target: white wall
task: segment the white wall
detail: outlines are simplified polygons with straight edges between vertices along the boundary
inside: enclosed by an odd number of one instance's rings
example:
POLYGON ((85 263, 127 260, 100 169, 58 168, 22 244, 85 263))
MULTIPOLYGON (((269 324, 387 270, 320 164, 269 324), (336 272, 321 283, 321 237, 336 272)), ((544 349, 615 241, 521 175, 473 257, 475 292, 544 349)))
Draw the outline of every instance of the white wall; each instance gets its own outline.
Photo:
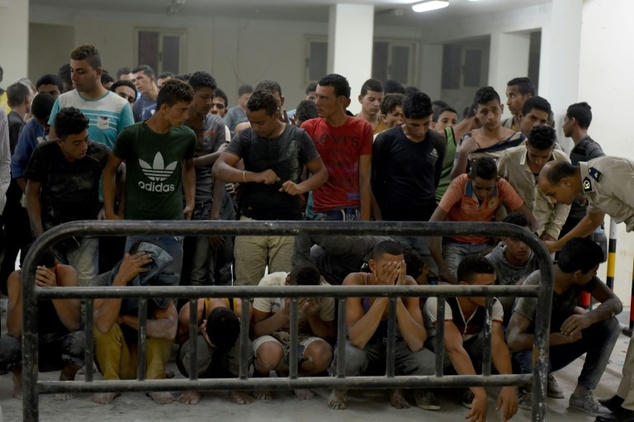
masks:
POLYGON ((52 25, 31 23, 29 26, 29 45, 36 48, 29 48, 28 55, 29 59, 28 76, 34 84, 37 79, 45 74, 57 74, 59 67, 68 62, 68 59, 71 51, 75 46, 75 30, 73 26, 52 25), (54 38, 54 42, 50 41, 54 38))
POLYGON ((0 65, 4 71, 3 80, 1 85, 4 89, 14 81, 27 75, 28 67, 29 35, 29 2, 24 0, 5 0, 0 3, 0 65))
MULTIPOLYGON (((631 82, 634 65, 634 50, 628 47, 628 41, 634 39, 634 27, 629 20, 634 14, 634 2, 627 0, 585 0, 582 19, 578 101, 587 101, 592 107, 593 119, 589 132, 593 138, 601 144, 606 154, 620 156, 634 159, 634 134, 627 123, 631 117, 632 104, 631 100, 634 89, 631 82)), ((632 262, 634 255, 634 233, 626 234, 624 225, 620 224, 617 247, 615 285, 618 296, 629 306, 630 287, 632 278, 632 262)))

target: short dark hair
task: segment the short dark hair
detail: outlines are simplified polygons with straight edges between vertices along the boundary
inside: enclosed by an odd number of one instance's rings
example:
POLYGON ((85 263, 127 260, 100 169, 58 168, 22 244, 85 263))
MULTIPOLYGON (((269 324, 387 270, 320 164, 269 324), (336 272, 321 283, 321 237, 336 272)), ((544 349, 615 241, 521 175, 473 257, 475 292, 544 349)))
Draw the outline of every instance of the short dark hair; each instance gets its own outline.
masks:
POLYGON ((531 223, 527 216, 523 214, 516 212, 515 212, 508 214, 502 221, 502 222, 511 224, 516 225, 522 227, 531 227, 531 223))
POLYGON ((398 94, 405 94, 405 89, 401 83, 395 80, 387 80, 384 84, 384 93, 387 94, 397 93, 398 94))
POLYGON ((333 87, 334 91, 336 97, 343 96, 349 99, 351 90, 348 80, 343 76, 338 74, 332 73, 334 74, 329 74, 321 78, 318 82, 318 86, 329 86, 333 87))
POLYGON ((136 86, 132 81, 128 80, 119 80, 115 82, 114 82, 109 91, 116 92, 116 88, 120 87, 121 86, 125 86, 130 88, 134 90, 135 94, 135 98, 138 94, 138 90, 137 92, 136 86))
POLYGON ((237 342, 240 332, 240 321, 234 312, 227 308, 217 307, 212 310, 207 318, 206 329, 207 334, 212 344, 221 350, 229 350, 237 342))
POLYGON ((29 88, 23 84, 19 82, 15 82, 7 87, 6 91, 7 97, 7 102, 10 107, 16 107, 22 105, 28 98, 31 92, 29 88))
POLYGON ((585 129, 589 128, 592 120, 592 116, 591 107, 587 102, 581 102, 570 105, 567 110, 566 115, 569 118, 575 118, 580 128, 585 129))
POLYGON ((587 238, 574 238, 565 244, 559 254, 557 265, 564 273, 573 273, 580 270, 582 273, 586 273, 598 265, 605 260, 603 249, 595 242, 587 238))
POLYGON ((552 113, 552 109, 550 104, 545 98, 538 96, 533 96, 526 100, 522 108, 522 113, 524 116, 531 112, 531 111, 535 109, 548 113, 549 117, 552 113))
POLYGON ((117 70, 116 75, 117 79, 120 79, 122 75, 126 75, 132 73, 131 69, 128 67, 122 67, 117 70))
POLYGON ((529 94, 535 97, 536 93, 535 87, 532 81, 527 77, 518 77, 510 80, 507 84, 507 86, 517 86, 521 94, 525 95, 529 94))
POLYGON ((198 89, 207 88, 214 90, 216 89, 217 85, 216 81, 209 73, 202 71, 197 71, 192 74, 189 79, 189 85, 191 85, 195 93, 198 89))
POLYGON ((554 147, 555 143, 557 139, 555 129, 547 125, 535 125, 531 130, 528 137, 527 144, 541 151, 549 150, 554 147))
POLYGON ((229 106, 228 105, 228 98, 225 92, 219 88, 216 88, 214 95, 214 97, 219 97, 223 99, 225 103, 225 107, 229 106))
POLYGON ((420 254, 411 246, 407 244, 403 244, 403 250, 404 260, 406 264, 406 274, 410 276, 416 280, 420 276, 422 272, 421 268, 425 265, 425 262, 420 254))
POLYGON ((101 77, 101 81, 102 85, 109 83, 114 83, 115 81, 113 77, 105 70, 103 70, 101 77))
POLYGON ((372 251, 372 259, 376 260, 380 259, 383 255, 403 255, 404 253, 403 245, 397 242, 390 240, 385 240, 376 244, 372 251))
POLYGON ((413 93, 423 92, 420 89, 414 86, 408 86, 405 88, 404 95, 406 95, 407 96, 413 93))
POLYGON ((281 96, 282 96, 282 90, 280 85, 278 82, 270 80, 263 80, 256 85, 255 90, 256 91, 266 91, 271 93, 272 94, 276 92, 281 96))
POLYGON ((70 57, 73 60, 83 60, 87 61, 90 66, 95 69, 101 68, 102 64, 100 54, 96 47, 88 44, 84 44, 77 47, 71 52, 70 57))
POLYGON ((368 91, 379 92, 383 93, 383 86, 381 82, 379 80, 371 78, 365 81, 361 88, 360 95, 363 96, 367 95, 368 91))
POLYGON ((489 86, 485 86, 478 89, 475 94, 473 102, 479 105, 483 105, 488 103, 496 99, 500 104, 501 102, 500 97, 493 87, 489 86))
POLYGON ((252 86, 247 84, 244 84, 240 86, 238 90, 238 97, 240 97, 245 94, 250 94, 254 92, 254 90, 252 86))
POLYGON ((79 134, 88 128, 89 124, 88 118, 78 109, 74 107, 68 107, 66 108, 62 108, 56 115, 54 121, 55 132, 58 138, 65 141, 69 135, 74 135, 79 134))
MULTIPOLYGON (((308 264, 300 265, 293 267, 291 271, 288 275, 289 280, 292 285, 296 285, 313 286, 321 284, 321 278, 320 274, 318 270, 315 266, 308 264)), ((253 93, 255 95, 257 91, 253 93)))
POLYGON ((458 266, 457 271, 457 275, 458 281, 463 281, 470 284, 474 281, 475 276, 482 274, 495 274, 495 268, 491 262, 481 254, 472 254, 464 257, 458 266))
POLYGON ((250 97, 248 101, 246 106, 249 111, 254 112, 260 110, 265 110, 267 115, 272 116, 278 111, 278 106, 277 102, 274 97, 270 91, 260 90, 256 90, 250 97))
POLYGON ((463 119, 467 119, 472 118, 476 115, 477 109, 477 103, 474 102, 468 106, 463 110, 463 119))
POLYGON ((384 96, 381 101, 380 106, 380 110, 382 114, 386 115, 392 112, 398 106, 402 107, 405 99, 405 95, 397 93, 392 93, 384 96))
POLYGON ((31 107, 31 113, 37 118, 43 120, 47 120, 50 116, 53 106, 55 102, 55 98, 51 95, 47 93, 40 93, 35 96, 32 102, 31 107))
POLYGON ((167 72, 163 72, 158 75, 157 79, 170 78, 174 77, 176 75, 172 72, 166 71, 167 72))
POLYGON ((540 177, 544 177, 552 186, 558 185, 562 178, 567 177, 571 177, 575 175, 578 167, 566 161, 554 161, 551 165, 547 172, 542 171, 540 174, 540 177))
POLYGON ((304 122, 305 121, 318 117, 316 105, 313 101, 309 100, 302 100, 297 107, 295 116, 297 120, 304 122))
POLYGON ((433 114, 432 121, 436 123, 442 114, 446 112, 450 112, 456 114, 457 117, 458 115, 457 111, 453 108, 449 106, 447 106, 443 108, 438 108, 433 114))
POLYGON ((428 117, 433 114, 431 99, 424 92, 416 92, 408 95, 403 102, 403 113, 406 118, 411 119, 419 119, 428 117))
POLYGON ((39 89, 40 86, 45 85, 56 85, 61 93, 64 89, 62 80, 59 76, 52 74, 45 74, 38 79, 36 83, 36 89, 39 89))
POLYGON ((71 70, 70 64, 66 63, 61 66, 58 70, 58 75, 67 86, 72 87, 71 70))
POLYGON ((134 68, 131 73, 135 73, 142 72, 147 76, 151 78, 151 77, 155 77, 155 73, 153 69, 148 65, 141 65, 134 68))
POLYGON ((307 86, 305 90, 305 94, 307 95, 312 92, 315 92, 317 87, 317 82, 310 82, 307 86))
POLYGON ((179 73, 175 75, 174 74, 174 78, 182 81, 187 83, 192 74, 193 73, 186 73, 179 73))
POLYGON ((498 174, 497 171, 497 167, 495 162, 492 158, 484 156, 486 157, 481 157, 475 160, 472 165, 470 175, 473 180, 478 177, 484 180, 491 180, 496 178, 498 174))
POLYGON ((193 89, 189 84, 177 79, 172 79, 164 83, 157 95, 156 104, 157 111, 165 103, 169 108, 181 101, 189 103, 193 100, 193 89))

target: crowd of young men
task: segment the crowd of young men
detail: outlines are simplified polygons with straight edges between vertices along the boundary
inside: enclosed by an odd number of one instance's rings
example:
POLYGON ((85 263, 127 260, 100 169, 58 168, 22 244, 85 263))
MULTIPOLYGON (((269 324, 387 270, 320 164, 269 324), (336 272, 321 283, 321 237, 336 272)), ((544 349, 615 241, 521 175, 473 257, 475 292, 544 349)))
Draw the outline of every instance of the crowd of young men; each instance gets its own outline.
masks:
MULTIPOLYGON (((604 252, 588 238, 607 214, 634 229, 631 194, 634 161, 606 156, 587 133, 593 115, 586 102, 569 106, 562 129, 576 144, 570 156, 561 151, 556 138, 551 107, 526 77, 514 78, 506 86, 507 105, 513 116, 502 123, 503 102, 493 87, 480 87, 460 123, 456 110, 412 87, 370 79, 359 89, 359 116, 350 116, 351 88, 345 76, 330 73, 306 88, 306 99, 287 114, 280 84, 272 80, 239 87, 238 105, 229 109, 228 99, 208 72, 156 75, 148 65, 117 71, 117 82, 106 76, 96 47, 82 44, 70 53, 70 85, 55 75, 44 75, 34 87, 21 80, 7 87, 8 117, 0 110, 0 184, 3 212, 1 289, 9 298, 7 334, 0 339, 0 369, 13 371, 16 397, 20 395, 21 271, 13 268, 17 253, 54 226, 76 220, 239 220, 388 221, 505 221, 535 233, 552 252, 560 251, 556 262, 550 343, 551 372, 561 369, 584 352, 588 355, 569 405, 605 420, 630 420, 624 392, 601 404, 593 396, 620 330, 614 316, 622 310, 619 300, 595 275, 604 252), (589 312, 577 306, 581 292, 590 293, 601 304, 589 312)), ((35 278, 38 286, 217 285, 233 283, 237 285, 279 286, 296 285, 540 284, 534 253, 519 239, 459 235, 443 238, 399 237, 301 236, 231 237, 130 236, 126 239, 72 238, 58 243, 39 264, 35 278)), ((241 302, 235 298, 198 300, 199 333, 189 333, 189 308, 170 299, 152 299, 147 306, 147 379, 163 379, 174 341, 179 345, 177 364, 182 375, 188 376, 192 338, 196 336, 198 377, 236 377, 239 358, 238 334, 243 323, 250 329, 250 349, 255 376, 289 372, 290 301, 283 298, 255 298, 248 316, 241 315, 241 302)), ((385 372, 388 298, 347 298, 346 315, 336 315, 334 298, 305 298, 298 301, 299 375, 336 374, 335 347, 345 347, 345 375, 385 372), (345 318, 347 338, 336 339, 336 318, 345 318)), ((460 298, 446 300, 443 350, 435 350, 436 299, 398 298, 396 308, 395 370, 400 375, 432 375, 435 353, 444 353, 447 373, 476 374, 480 357, 485 298, 460 298)), ((96 299, 94 305, 95 360, 104 380, 135 378, 139 302, 126 299, 96 299)), ((492 361, 500 374, 531 372, 536 300, 503 298, 492 305, 492 361)), ((39 302, 40 345, 49 351, 41 369, 61 369, 60 380, 72 380, 83 364, 83 327, 79 301, 62 299, 39 302)), ((530 404, 530 390, 503 387, 497 400, 505 421, 530 404)), ((485 421, 488 395, 482 387, 465 389, 461 402, 470 409, 467 419, 485 421)), ((413 402, 427 411, 441 408, 432 390, 416 390, 413 402)), ((328 403, 332 409, 346 409, 346 390, 333 390, 328 403)), ((410 407, 402 391, 389 391, 389 402, 396 408, 410 407)), ((202 393, 188 390, 178 398, 182 403, 198 404, 202 393)), ((230 396, 235 403, 248 404, 254 399, 248 392, 234 391, 230 396)), ((161 405, 175 400, 169 392, 152 392, 149 397, 161 405)), ((562 398, 563 393, 550 373, 548 396, 562 398)), ((95 403, 110 403, 120 392, 94 394, 95 403)), ((311 399, 312 391, 297 390, 298 399, 311 399)), ((256 391, 255 398, 272 399, 269 391, 256 391)))

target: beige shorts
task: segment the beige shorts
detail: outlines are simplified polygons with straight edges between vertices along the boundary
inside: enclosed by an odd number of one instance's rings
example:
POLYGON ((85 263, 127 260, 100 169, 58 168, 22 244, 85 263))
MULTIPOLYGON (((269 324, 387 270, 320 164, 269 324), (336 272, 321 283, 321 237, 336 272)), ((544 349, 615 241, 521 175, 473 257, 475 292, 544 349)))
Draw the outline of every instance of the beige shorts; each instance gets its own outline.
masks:
MULTIPOLYGON (((280 332, 273 335, 266 335, 259 337, 252 342, 254 355, 257 355, 257 349, 263 344, 267 342, 274 342, 280 345, 283 351, 283 357, 276 370, 284 371, 289 369, 290 343, 290 336, 286 333, 280 332)), ((313 336, 303 335, 298 335, 298 347, 299 345, 298 356, 299 364, 306 359, 305 354, 305 350, 313 343, 317 341, 326 341, 321 338, 313 336)))

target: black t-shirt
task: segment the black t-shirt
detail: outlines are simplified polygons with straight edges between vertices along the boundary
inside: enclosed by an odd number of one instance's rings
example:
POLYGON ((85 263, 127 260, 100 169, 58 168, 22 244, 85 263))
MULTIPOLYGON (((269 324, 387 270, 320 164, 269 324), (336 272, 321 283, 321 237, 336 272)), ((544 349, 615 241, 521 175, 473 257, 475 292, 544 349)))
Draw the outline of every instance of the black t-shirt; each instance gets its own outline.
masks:
POLYGON ((40 144, 34 151, 25 173, 25 178, 41 183, 41 190, 40 194, 42 223, 45 230, 62 223, 71 221, 96 219, 101 206, 99 200, 99 184, 101 175, 111 151, 107 146, 89 140, 87 154, 83 159, 72 162, 68 162, 64 157, 57 141, 47 141, 40 144))
POLYGON ((19 133, 21 129, 25 122, 19 114, 13 111, 11 111, 7 116, 8 125, 9 129, 9 134, 10 148, 11 156, 14 153, 18 140, 19 133))
POLYGON ((373 147, 373 170, 372 187, 382 212, 384 220, 403 220, 407 221, 428 220, 435 207, 435 194, 441 175, 446 148, 446 140, 439 134, 431 130, 427 131, 425 139, 420 142, 414 142, 407 138, 402 129, 399 125, 378 135, 373 147))
POLYGON ((286 125, 285 129, 281 136, 273 139, 259 138, 251 128, 244 130, 234 137, 226 151, 243 159, 246 171, 259 173, 269 169, 273 170, 281 181, 271 185, 266 185, 262 183, 246 183, 244 189, 242 200, 242 215, 258 220, 301 220, 301 196, 293 196, 279 190, 284 182, 291 180, 295 183, 300 183, 302 174, 305 164, 319 157, 318 153, 312 140, 304 130, 292 125, 286 125))

